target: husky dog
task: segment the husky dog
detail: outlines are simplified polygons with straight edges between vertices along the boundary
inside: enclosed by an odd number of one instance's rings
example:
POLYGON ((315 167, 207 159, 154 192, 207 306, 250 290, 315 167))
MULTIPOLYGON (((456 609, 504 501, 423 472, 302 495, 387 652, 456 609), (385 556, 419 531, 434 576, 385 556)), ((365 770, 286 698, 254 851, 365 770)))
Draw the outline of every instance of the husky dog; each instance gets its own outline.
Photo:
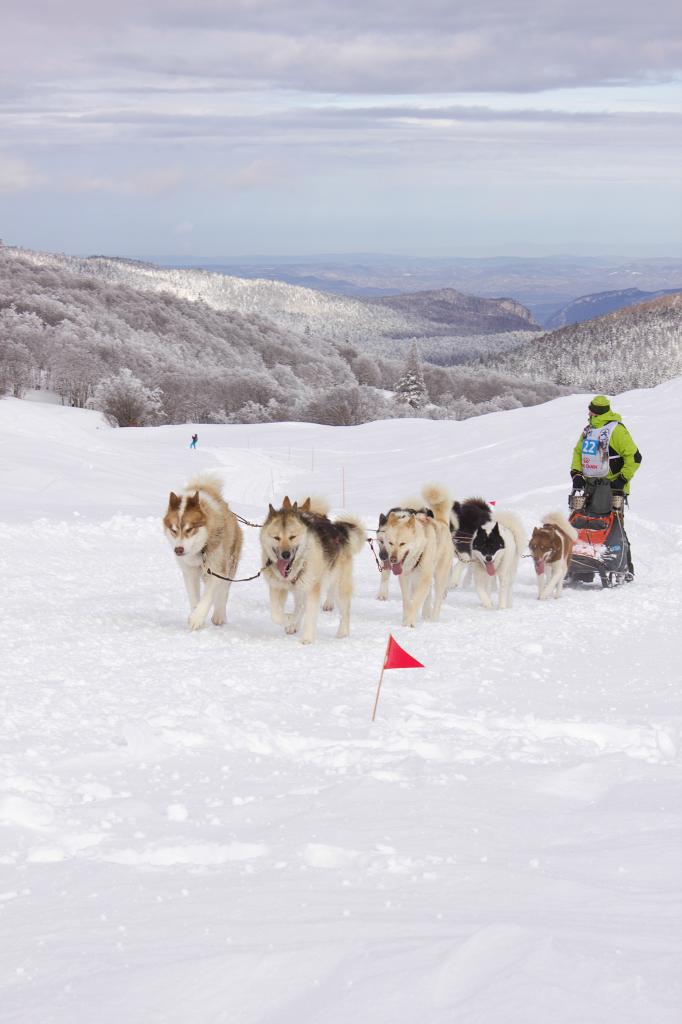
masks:
POLYGON ((337 637, 348 637, 352 588, 352 557, 363 549, 366 537, 364 527, 358 519, 347 515, 333 522, 327 517, 328 507, 322 500, 307 498, 303 504, 292 503, 287 495, 278 511, 270 505, 260 536, 264 565, 263 574, 269 586, 271 613, 274 622, 285 625, 286 633, 296 633, 302 627, 301 643, 308 644, 314 642, 322 587, 328 588, 326 608, 334 601, 339 605, 340 619, 337 637), (288 593, 294 597, 294 613, 284 615, 285 604, 288 593))
POLYGON ((571 563, 573 545, 578 538, 578 532, 560 512, 554 511, 544 516, 542 528, 534 528, 529 543, 529 549, 534 560, 538 591, 538 599, 544 600, 553 595, 556 599, 561 597, 564 579, 571 563))
POLYGON ((180 495, 171 492, 166 513, 163 520, 164 533, 173 548, 176 562, 182 572, 190 606, 189 626, 193 630, 201 628, 209 611, 213 607, 212 622, 218 626, 226 622, 226 606, 231 583, 210 574, 215 572, 221 576, 235 577, 242 546, 242 532, 235 516, 221 495, 221 480, 207 472, 192 480, 180 495), (202 575, 205 583, 203 595, 199 594, 202 575))
POLYGON ((504 609, 512 606, 512 588, 516 575, 521 551, 526 544, 523 526, 518 516, 510 512, 499 512, 478 527, 471 543, 471 553, 475 587, 482 604, 487 608, 492 608, 491 592, 497 579, 499 586, 499 608, 504 609))
POLYGON ((385 526, 384 542, 392 573, 399 576, 403 606, 403 625, 415 627, 420 610, 425 619, 438 620, 442 601, 446 592, 452 557, 452 545, 449 528, 450 497, 440 486, 433 484, 424 487, 423 496, 434 515, 403 508, 389 513, 385 526), (433 605, 431 596, 433 587, 433 605))
POLYGON ((467 567, 471 568, 472 555, 471 546, 478 527, 492 519, 492 510, 486 501, 481 498, 476 497, 467 499, 463 502, 454 501, 450 513, 450 529, 455 556, 450 579, 450 587, 454 588, 459 587, 467 567))
POLYGON ((379 560, 381 564, 381 577, 379 589, 377 596, 377 600, 387 600, 388 596, 391 573, 391 564, 385 542, 386 526, 390 515, 394 514, 404 517, 420 513, 433 518, 433 511, 429 508, 421 505, 419 500, 408 499, 398 506, 391 509, 386 513, 380 513, 378 527, 376 531, 376 538, 379 548, 379 560))

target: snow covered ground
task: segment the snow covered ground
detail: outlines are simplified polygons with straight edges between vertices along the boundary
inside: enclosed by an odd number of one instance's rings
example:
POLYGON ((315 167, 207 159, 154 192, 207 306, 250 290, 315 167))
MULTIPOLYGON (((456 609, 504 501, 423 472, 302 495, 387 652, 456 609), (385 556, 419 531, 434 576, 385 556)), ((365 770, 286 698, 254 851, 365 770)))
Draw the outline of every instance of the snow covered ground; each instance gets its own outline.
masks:
MULTIPOLYGON (((316 645, 304 647, 270 623, 262 580, 233 587, 226 626, 189 633, 183 586, 159 525, 169 490, 180 488, 195 470, 219 468, 234 510, 257 522, 271 500, 320 492, 374 526, 378 514, 434 479, 461 498, 476 492, 520 512, 529 531, 545 510, 564 506, 570 453, 584 420, 584 396, 461 422, 390 421, 350 429, 304 425, 198 426, 199 450, 187 450, 192 426, 111 431, 95 413, 8 399, 0 401, 0 565, 2 570, 0 805, 0 1021, 25 1024, 475 1024, 667 1024, 680 1019, 680 663, 678 633, 682 571, 681 478, 670 449, 679 434, 682 378, 648 391, 628 393, 615 402, 645 455, 627 520, 637 573, 636 584, 613 591, 566 592, 561 602, 537 602, 532 561, 523 560, 513 610, 486 612, 471 589, 449 594, 440 623, 402 629, 397 586, 387 604, 375 601, 378 572, 368 551, 358 557, 350 640, 335 640, 336 616, 323 616, 316 645), (370 715, 388 630, 427 668, 387 672, 377 722, 370 715)), ((257 530, 247 529, 243 576, 259 568, 257 530)))

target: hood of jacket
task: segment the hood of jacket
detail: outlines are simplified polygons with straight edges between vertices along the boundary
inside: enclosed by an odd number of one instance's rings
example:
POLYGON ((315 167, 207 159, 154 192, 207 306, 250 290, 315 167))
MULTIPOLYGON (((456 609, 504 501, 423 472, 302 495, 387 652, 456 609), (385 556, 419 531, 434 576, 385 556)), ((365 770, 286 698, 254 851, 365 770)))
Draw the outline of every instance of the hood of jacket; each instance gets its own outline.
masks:
POLYGON ((611 422, 622 422, 622 417, 617 413, 610 409, 609 410, 598 415, 590 415, 589 420, 589 426, 593 428, 600 428, 611 422))

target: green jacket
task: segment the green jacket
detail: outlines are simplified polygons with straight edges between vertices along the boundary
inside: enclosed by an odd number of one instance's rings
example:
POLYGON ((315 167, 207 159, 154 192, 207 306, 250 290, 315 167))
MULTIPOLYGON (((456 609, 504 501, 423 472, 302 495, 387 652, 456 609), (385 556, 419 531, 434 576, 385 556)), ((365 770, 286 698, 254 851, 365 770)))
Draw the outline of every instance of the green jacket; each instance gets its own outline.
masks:
MULTIPOLYGON (((609 450, 609 463, 610 469, 606 479, 613 480, 617 477, 621 477, 625 482, 623 490, 627 495, 630 490, 630 483, 642 460, 641 454, 627 429, 623 423, 621 416, 612 410, 599 415, 590 415, 588 426, 594 428, 599 428, 614 421, 618 424, 613 431, 609 450)), ((582 472, 582 449, 583 435, 581 434, 574 448, 571 466, 571 475, 582 472)))

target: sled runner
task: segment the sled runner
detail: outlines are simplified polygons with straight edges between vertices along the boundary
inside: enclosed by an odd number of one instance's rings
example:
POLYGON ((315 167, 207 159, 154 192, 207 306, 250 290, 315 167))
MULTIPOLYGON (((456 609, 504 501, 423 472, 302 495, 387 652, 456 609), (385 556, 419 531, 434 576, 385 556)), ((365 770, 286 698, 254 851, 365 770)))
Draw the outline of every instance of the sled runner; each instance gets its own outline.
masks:
POLYGON ((570 566, 566 579, 566 584, 593 583, 596 574, 604 588, 616 587, 632 579, 629 557, 629 542, 623 526, 623 495, 612 493, 610 483, 604 480, 589 481, 585 493, 576 492, 569 497, 569 506, 572 510, 568 520, 578 532, 578 539, 574 544, 570 566))

